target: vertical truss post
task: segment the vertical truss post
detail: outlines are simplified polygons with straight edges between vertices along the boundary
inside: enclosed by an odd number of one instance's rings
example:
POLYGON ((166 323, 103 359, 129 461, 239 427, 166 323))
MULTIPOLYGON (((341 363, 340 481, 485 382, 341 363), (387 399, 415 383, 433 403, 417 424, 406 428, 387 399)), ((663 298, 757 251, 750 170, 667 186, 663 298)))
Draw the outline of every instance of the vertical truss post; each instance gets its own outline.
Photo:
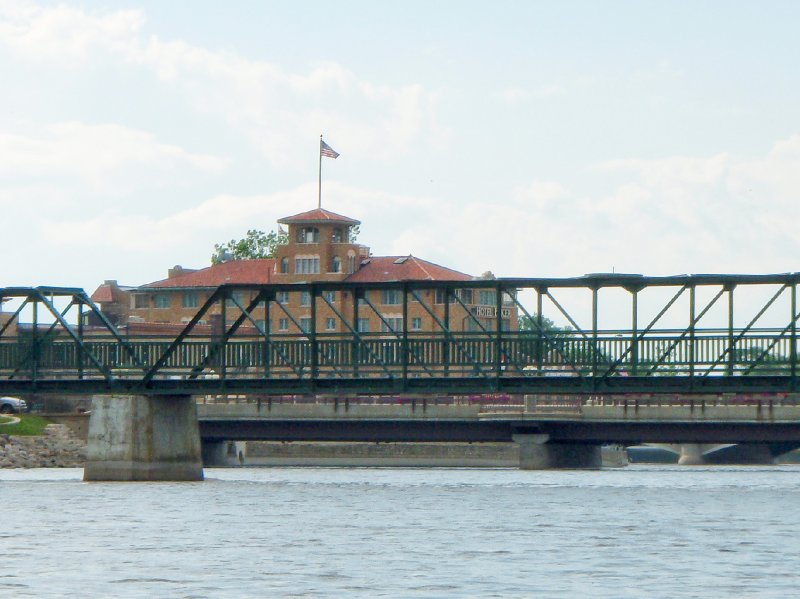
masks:
POLYGON ((264 297, 264 320, 265 324, 264 329, 264 361, 263 365, 265 378, 270 378, 271 354, 271 313, 270 306, 271 296, 264 297))
POLYGON ((544 337, 542 332, 543 330, 543 316, 542 312, 543 308, 543 294, 546 290, 542 288, 537 288, 537 344, 536 350, 537 358, 537 375, 541 377, 542 373, 544 360, 544 337))
POLYGON ((638 351, 639 347, 638 328, 638 289, 631 290, 632 297, 631 328, 631 375, 636 377, 638 366, 638 351))
POLYGON ((77 325, 78 327, 78 333, 79 343, 76 344, 76 355, 78 378, 82 380, 84 378, 83 361, 83 343, 84 339, 83 316, 83 304, 80 300, 77 305, 78 309, 78 313, 77 317, 78 321, 77 325))
POLYGON ((38 323, 38 307, 39 303, 38 298, 35 298, 33 304, 33 324, 31 341, 32 341, 31 353, 32 357, 32 382, 35 389, 38 374, 39 358, 38 323))
POLYGON ((695 371, 695 325, 696 303, 696 285, 692 284, 689 290, 689 316, 690 320, 689 325, 689 365, 690 389, 693 388, 693 379, 695 371))
POLYGON ((726 371, 727 376, 733 376, 735 364, 734 331, 734 293, 735 285, 730 285, 728 288, 728 357, 726 371))
POLYGON ((319 291, 316 285, 312 284, 309 291, 311 296, 310 314, 311 324, 310 330, 307 333, 310 342, 311 356, 311 383, 313 388, 314 382, 318 376, 318 353, 317 330, 317 309, 316 311, 317 297, 319 291))
POLYGON ((797 351, 797 329, 796 325, 797 319, 797 285, 796 281, 792 281, 791 294, 791 323, 790 336, 791 340, 790 351, 791 370, 790 387, 791 392, 795 392, 797 388, 797 362, 798 358, 797 351))
POLYGON ((598 382, 598 362, 599 354, 597 342, 598 340, 598 288, 593 286, 592 291, 592 381, 593 389, 596 390, 598 382))
MULTIPOLYGON (((359 295, 365 293, 365 290, 352 289, 353 307, 353 329, 359 333, 359 295)), ((352 346, 353 376, 357 378, 359 373, 358 362, 359 362, 360 346, 357 335, 353 335, 352 346)))
POLYGON ((502 326, 502 287, 500 283, 496 283, 496 306, 495 325, 496 329, 495 334, 495 353, 494 357, 495 365, 495 376, 498 380, 502 374, 502 336, 501 332, 502 326))
POLYGON ((221 321, 220 360, 220 381, 222 386, 224 386, 227 373, 227 354, 226 350, 227 336, 227 305, 230 294, 230 290, 225 290, 222 295, 221 316, 221 321))
POLYGON ((444 376, 449 377, 449 366, 450 358, 449 351, 451 342, 450 309, 449 311, 451 289, 445 287, 444 298, 444 323, 443 348, 443 354, 444 376))
POLYGON ((407 387, 408 377, 409 351, 408 342, 408 287, 407 283, 404 283, 402 289, 403 296, 402 313, 402 324, 403 328, 402 332, 401 349, 402 371, 402 384, 404 391, 407 387))

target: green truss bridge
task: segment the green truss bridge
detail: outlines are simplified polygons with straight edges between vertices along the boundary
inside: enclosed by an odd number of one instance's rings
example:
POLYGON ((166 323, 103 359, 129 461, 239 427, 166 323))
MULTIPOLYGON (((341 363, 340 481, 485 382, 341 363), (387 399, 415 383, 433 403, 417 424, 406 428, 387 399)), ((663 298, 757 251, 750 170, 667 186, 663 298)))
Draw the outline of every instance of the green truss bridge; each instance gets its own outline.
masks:
POLYGON ((224 285, 209 292, 207 301, 169 335, 114 325, 82 289, 47 287, 0 289, 0 305, 5 306, 0 326, 0 394, 23 393, 185 395, 189 394, 340 395, 586 394, 786 394, 798 390, 797 289, 800 273, 765 275, 687 275, 664 277, 599 273, 576 278, 502 279, 455 282, 400 282, 369 284, 325 282, 279 285, 224 285))

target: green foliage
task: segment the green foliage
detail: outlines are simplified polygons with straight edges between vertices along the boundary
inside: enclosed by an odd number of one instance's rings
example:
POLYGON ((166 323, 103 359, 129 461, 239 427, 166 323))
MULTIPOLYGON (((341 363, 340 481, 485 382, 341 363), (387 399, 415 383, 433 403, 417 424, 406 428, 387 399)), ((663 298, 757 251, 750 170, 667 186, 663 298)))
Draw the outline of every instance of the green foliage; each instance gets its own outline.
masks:
MULTIPOLYGON (((538 316, 535 312, 530 315, 532 316, 522 315, 519 318, 519 327, 520 331, 533 331, 535 332, 539 330, 538 323, 538 316)), ((546 333, 553 333, 568 332, 572 330, 570 327, 559 327, 550 319, 542 315, 541 329, 546 333)))
POLYGON ((7 425, 3 425, 7 420, 5 416, 0 420, 0 434, 28 436, 38 436, 43 434, 44 428, 50 423, 46 419, 36 415, 24 414, 15 415, 20 418, 20 422, 15 424, 7 425))
POLYGON ((349 243, 356 243, 357 238, 360 233, 360 225, 353 225, 349 227, 349 240, 348 238, 349 243))
POLYGON ((288 243, 288 235, 282 231, 271 231, 267 233, 253 229, 247 231, 246 236, 239 240, 233 239, 226 243, 220 244, 215 244, 211 260, 212 264, 216 265, 228 260, 241 260, 265 258, 274 258, 277 246, 288 243))

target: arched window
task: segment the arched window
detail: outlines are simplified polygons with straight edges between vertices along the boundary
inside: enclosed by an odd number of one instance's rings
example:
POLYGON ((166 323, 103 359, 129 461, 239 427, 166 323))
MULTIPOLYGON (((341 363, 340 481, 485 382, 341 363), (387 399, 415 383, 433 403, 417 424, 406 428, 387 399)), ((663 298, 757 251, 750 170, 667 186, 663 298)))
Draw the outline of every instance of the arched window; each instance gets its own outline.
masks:
POLYGON ((342 269, 342 265, 341 258, 337 256, 334 256, 332 260, 331 268, 331 272, 335 273, 339 273, 342 269))
POLYGON ((281 259, 281 268, 280 272, 284 274, 288 274, 289 272, 289 261, 288 257, 285 257, 281 259))
POLYGON ((319 243, 319 229, 315 227, 300 227, 297 232, 297 243, 319 243))

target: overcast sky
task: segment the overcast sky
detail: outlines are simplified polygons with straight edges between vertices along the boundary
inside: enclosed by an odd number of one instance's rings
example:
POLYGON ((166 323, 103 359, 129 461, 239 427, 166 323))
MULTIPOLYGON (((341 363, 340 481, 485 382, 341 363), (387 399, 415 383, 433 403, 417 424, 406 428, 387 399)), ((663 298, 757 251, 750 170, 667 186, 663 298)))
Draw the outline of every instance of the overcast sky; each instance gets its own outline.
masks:
POLYGON ((610 2, 331 2, 90 1, 55 3, 0 0, 0 286, 49 284, 94 288, 106 278, 133 286, 164 278, 170 266, 207 267, 215 243, 243 236, 249 228, 274 229, 278 218, 316 207, 319 134, 341 155, 323 162, 323 207, 362 220, 360 240, 377 255, 412 254, 474 275, 489 270, 500 276, 572 276, 613 270, 653 275, 708 272, 796 272, 800 253, 800 2, 610 2))

